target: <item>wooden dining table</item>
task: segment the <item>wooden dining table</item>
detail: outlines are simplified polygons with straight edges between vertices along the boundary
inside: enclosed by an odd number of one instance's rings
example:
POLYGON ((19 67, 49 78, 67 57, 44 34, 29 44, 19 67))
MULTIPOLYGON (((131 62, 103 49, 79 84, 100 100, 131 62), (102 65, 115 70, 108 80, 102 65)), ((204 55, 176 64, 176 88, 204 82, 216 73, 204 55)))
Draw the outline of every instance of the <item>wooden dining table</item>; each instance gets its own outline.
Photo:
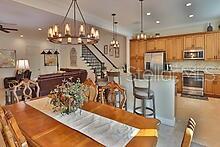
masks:
MULTIPOLYGON (((54 147, 75 147, 77 146, 82 147, 91 146, 89 147, 104 146, 91 138, 61 123, 23 102, 19 102, 19 103, 11 105, 6 106, 7 110, 12 112, 22 132, 28 141, 31 146, 54 147)), ((143 117, 105 104, 101 104, 96 102, 88 102, 84 104, 82 109, 116 121, 138 128, 141 130, 157 130, 158 128, 159 120, 151 118, 145 118, 143 117)), ((129 147, 139 147, 143 146, 148 147, 152 147, 156 146, 157 140, 158 139, 156 135, 137 135, 126 145, 129 147)))

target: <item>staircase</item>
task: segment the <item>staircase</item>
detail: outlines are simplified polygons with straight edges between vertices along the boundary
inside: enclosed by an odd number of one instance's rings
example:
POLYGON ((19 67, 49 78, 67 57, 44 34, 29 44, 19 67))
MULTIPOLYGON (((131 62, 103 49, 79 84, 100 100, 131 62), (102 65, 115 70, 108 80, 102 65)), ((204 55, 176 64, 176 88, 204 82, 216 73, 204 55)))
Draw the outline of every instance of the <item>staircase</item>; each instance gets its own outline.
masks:
POLYGON ((104 70, 106 70, 105 63, 104 63, 89 49, 86 45, 82 45, 82 55, 81 57, 86 63, 90 68, 90 69, 94 71, 96 77, 98 77, 103 78, 104 76, 104 70))

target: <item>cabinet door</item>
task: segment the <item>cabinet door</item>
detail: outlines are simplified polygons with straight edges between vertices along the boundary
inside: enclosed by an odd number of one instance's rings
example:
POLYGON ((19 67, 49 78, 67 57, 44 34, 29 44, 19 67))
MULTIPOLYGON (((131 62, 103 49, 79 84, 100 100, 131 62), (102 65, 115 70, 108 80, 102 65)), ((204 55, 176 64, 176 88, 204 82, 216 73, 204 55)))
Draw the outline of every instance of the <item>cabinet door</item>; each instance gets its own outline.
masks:
POLYGON ((211 34, 206 34, 205 37, 205 59, 210 60, 215 59, 217 55, 216 48, 217 50, 217 34, 215 33, 211 34))
POLYGON ((184 39, 184 49, 188 50, 192 49, 193 45, 193 36, 189 35, 187 36, 185 36, 184 39))
POLYGON ((204 49, 205 45, 205 35, 203 34, 199 35, 195 35, 193 36, 194 40, 194 41, 193 45, 195 49, 204 49))
POLYGON ((156 50, 161 50, 159 51, 164 50, 165 50, 165 39, 156 39, 155 42, 155 46, 156 50))
POLYGON ((136 40, 131 40, 130 43, 130 57, 135 57, 137 55, 138 49, 139 48, 138 45, 138 41, 136 40))
POLYGON ((137 53, 139 48, 138 41, 136 40, 131 40, 130 43, 130 71, 133 72, 136 70, 137 66, 137 53))
POLYGON ((174 39, 175 43, 174 41, 175 45, 173 50, 175 50, 175 54, 174 55, 176 60, 182 60, 183 58, 184 43, 184 41, 183 37, 177 37, 176 39, 175 37, 175 41, 174 39))
POLYGON ((214 78, 212 75, 205 75, 205 94, 208 95, 213 95, 214 93, 214 88, 213 84, 214 78))
POLYGON ((182 74, 180 73, 175 73, 176 78, 177 76, 176 82, 177 80, 177 85, 176 83, 177 87, 177 93, 181 93, 182 91, 182 74))
POLYGON ((145 51, 146 53, 147 42, 143 40, 139 41, 139 43, 137 55, 140 56, 144 56, 145 51))
POLYGON ((220 97, 220 80, 216 80, 213 82, 214 86, 214 95, 218 97, 220 97))
POLYGON ((133 73, 136 71, 137 65, 137 61, 136 57, 131 57, 130 60, 130 72, 133 73))
POLYGON ((174 42, 173 38, 167 38, 166 41, 166 46, 165 47, 166 51, 167 61, 171 61, 175 59, 174 50, 175 50, 174 47, 173 41, 174 42))
POLYGON ((217 55, 217 59, 220 59, 220 33, 217 33, 217 49, 216 53, 217 55))
POLYGON ((147 43, 147 51, 150 51, 155 50, 155 41, 153 40, 148 40, 147 43))

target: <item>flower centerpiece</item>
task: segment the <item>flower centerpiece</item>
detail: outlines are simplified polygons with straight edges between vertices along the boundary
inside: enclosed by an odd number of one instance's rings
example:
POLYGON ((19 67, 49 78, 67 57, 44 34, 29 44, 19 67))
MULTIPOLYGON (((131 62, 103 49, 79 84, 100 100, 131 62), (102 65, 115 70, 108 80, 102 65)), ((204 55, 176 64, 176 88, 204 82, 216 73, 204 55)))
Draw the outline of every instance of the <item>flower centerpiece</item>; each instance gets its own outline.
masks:
POLYGON ((84 96, 85 90, 85 88, 83 84, 81 84, 79 78, 76 82, 72 82, 72 80, 71 78, 67 80, 64 80, 61 86, 57 86, 53 91, 52 90, 48 96, 50 99, 51 97, 50 103, 54 111, 58 111, 62 113, 60 114, 69 114, 72 112, 74 112, 80 108, 81 108, 86 98, 85 94, 84 96))

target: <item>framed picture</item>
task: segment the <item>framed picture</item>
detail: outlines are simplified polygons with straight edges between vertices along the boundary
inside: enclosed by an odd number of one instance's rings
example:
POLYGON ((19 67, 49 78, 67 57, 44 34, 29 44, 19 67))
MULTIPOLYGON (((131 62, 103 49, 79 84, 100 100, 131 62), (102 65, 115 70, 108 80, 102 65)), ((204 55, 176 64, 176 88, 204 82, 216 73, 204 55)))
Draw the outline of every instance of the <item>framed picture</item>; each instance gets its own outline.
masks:
POLYGON ((57 55, 55 54, 45 54, 44 57, 44 66, 57 66, 57 55))
POLYGON ((110 45, 109 48, 109 56, 113 56, 114 54, 114 47, 110 45))
POLYGON ((108 54, 108 45, 104 45, 104 54, 108 54))
POLYGON ((15 68, 16 64, 16 51, 14 50, 4 49, 0 49, 0 68, 15 68))
POLYGON ((115 58, 119 58, 120 56, 120 52, 119 48, 115 48, 115 58))

